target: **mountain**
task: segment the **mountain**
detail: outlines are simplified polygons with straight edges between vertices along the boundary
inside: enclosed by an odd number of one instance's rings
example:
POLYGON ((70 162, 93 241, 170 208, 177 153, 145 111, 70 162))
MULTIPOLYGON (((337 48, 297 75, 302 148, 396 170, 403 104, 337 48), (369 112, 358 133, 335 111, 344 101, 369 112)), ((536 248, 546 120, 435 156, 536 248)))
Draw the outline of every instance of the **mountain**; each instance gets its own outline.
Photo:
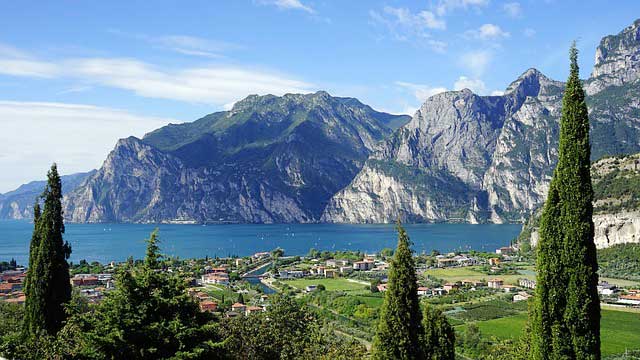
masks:
MULTIPOLYGON (((632 155, 624 156, 606 157, 597 161, 592 164, 591 170, 594 193, 594 213, 593 218, 595 229, 594 240, 598 248, 605 248, 620 244, 631 243, 640 243, 640 153, 632 155)), ((530 243, 535 246, 538 240, 538 231, 540 212, 538 210, 526 224, 519 238, 519 242, 530 243)))
POLYGON ((67 220, 78 222, 241 222, 260 223, 287 222, 310 222, 319 219, 330 197, 350 182, 380 141, 387 137, 394 128, 408 122, 409 116, 396 116, 376 111, 354 99, 333 97, 324 91, 311 94, 288 94, 281 97, 252 95, 236 103, 230 111, 213 113, 194 122, 162 127, 139 139, 132 137, 120 140, 98 171, 64 199, 67 220))
MULTIPOLYGON (((482 222, 523 222, 545 199, 552 173, 556 163, 560 113, 564 84, 550 79, 535 69, 529 69, 510 85, 502 96, 478 96, 467 90, 442 93, 428 98, 409 123, 390 136, 370 157, 363 168, 349 185, 332 197, 321 219, 330 222, 391 222, 398 218, 411 222, 454 221, 475 223, 482 222)), ((591 124, 592 158, 596 159, 606 155, 636 153, 640 149, 640 19, 617 35, 604 37, 599 45, 593 75, 585 81, 591 124)))
MULTIPOLYGON (((22 185, 15 190, 0 195, 0 219, 29 219, 33 218, 33 206, 36 199, 43 191, 46 184, 46 180, 41 181, 33 181, 22 185)), ((85 173, 77 173, 69 175, 65 175, 61 176, 63 195, 79 186, 83 181, 95 173, 97 170, 93 170, 85 173)))

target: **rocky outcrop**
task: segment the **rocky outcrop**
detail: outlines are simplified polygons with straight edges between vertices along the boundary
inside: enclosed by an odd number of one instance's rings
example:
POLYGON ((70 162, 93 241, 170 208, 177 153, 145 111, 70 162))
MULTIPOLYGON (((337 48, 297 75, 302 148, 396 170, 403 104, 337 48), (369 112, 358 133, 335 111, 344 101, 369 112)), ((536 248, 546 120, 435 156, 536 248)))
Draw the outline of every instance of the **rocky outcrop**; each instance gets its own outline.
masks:
POLYGON ((592 95, 597 93, 610 86, 620 86, 628 83, 632 83, 640 77, 640 18, 631 25, 618 34, 609 36, 603 38, 596 50, 595 59, 595 65, 586 89, 587 94, 592 95))
MULTIPOLYGON (((332 198, 321 218, 326 222, 370 222, 394 220, 397 214, 406 221, 522 222, 544 202, 557 157, 557 146, 564 84, 550 79, 534 69, 529 69, 508 87, 502 96, 478 96, 467 90, 439 94, 427 99, 409 123, 394 133, 369 159, 362 171, 351 183, 332 198), (425 184, 426 179, 446 179, 444 183, 425 184)), ((636 22, 618 35, 605 37, 600 44, 593 76, 584 83, 591 92, 586 101, 589 106, 591 125, 592 160, 606 155, 634 153, 640 151, 640 69, 638 63, 640 40, 638 29, 640 21, 636 22)))
POLYGON ((595 234, 594 239, 597 248, 606 248, 614 245, 628 243, 640 243, 640 211, 628 212, 627 211, 611 214, 596 214, 593 218, 595 229, 595 234))
POLYGON ((146 135, 142 140, 131 137, 119 141, 98 172, 64 199, 68 220, 78 222, 239 222, 260 223, 317 221, 330 197, 355 176, 372 150, 391 132, 390 124, 406 121, 406 117, 380 113, 354 99, 332 97, 324 91, 313 94, 289 94, 282 97, 252 95, 237 103, 230 111, 215 113, 194 122, 163 127, 146 135))
MULTIPOLYGON (((0 195, 0 219, 11 219, 20 220, 33 218, 33 206, 37 198, 43 191, 46 185, 46 181, 33 181, 23 185, 15 190, 0 195)), ((64 195, 77 187, 87 178, 94 174, 96 170, 85 173, 79 173, 61 176, 62 190, 64 195)))

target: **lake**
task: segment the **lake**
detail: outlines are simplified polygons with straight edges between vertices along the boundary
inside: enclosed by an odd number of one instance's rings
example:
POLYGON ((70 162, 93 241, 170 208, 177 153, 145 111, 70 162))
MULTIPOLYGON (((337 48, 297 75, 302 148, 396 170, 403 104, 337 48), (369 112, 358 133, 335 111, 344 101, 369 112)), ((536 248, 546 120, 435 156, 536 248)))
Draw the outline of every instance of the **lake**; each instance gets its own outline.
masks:
MULTIPOLYGON (((359 250, 367 252, 375 252, 387 247, 395 248, 397 239, 393 224, 227 224, 222 225, 124 224, 67 224, 64 238, 71 243, 73 252, 70 260, 74 262, 81 260, 107 262, 112 261, 124 261, 127 257, 142 258, 145 252, 145 240, 154 229, 159 228, 162 253, 184 258, 226 256, 234 255, 243 256, 280 247, 284 249, 287 255, 305 255, 311 247, 320 250, 359 250)), ((413 249, 418 252, 465 250, 493 251, 499 247, 508 245, 520 232, 522 225, 510 224, 483 224, 479 225, 463 224, 406 224, 405 228, 414 243, 413 249)), ((7 261, 14 257, 19 264, 26 265, 33 224, 26 221, 9 221, 0 221, 0 261, 7 261)))

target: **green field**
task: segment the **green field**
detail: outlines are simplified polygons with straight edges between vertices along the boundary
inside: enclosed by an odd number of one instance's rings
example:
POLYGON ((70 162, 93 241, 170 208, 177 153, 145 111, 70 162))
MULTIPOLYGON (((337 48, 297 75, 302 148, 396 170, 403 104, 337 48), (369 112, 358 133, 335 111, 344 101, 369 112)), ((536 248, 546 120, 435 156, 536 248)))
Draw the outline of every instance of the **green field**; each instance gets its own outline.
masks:
POLYGON ((534 279, 536 274, 531 274, 527 270, 526 274, 504 275, 490 275, 477 271, 478 267, 472 266, 468 267, 456 267, 450 268, 430 269, 425 271, 424 274, 432 276, 443 280, 447 282, 455 282, 468 279, 471 280, 486 280, 494 278, 499 278, 504 280, 508 284, 517 284, 519 278, 527 278, 534 279))
MULTIPOLYGON (((601 333, 602 349, 603 355, 621 354, 626 350, 640 349, 640 314, 631 312, 608 310, 602 310, 601 333)), ((500 339, 515 338, 521 335, 522 331, 527 319, 527 314, 523 313, 514 316, 479 322, 477 324, 482 334, 487 337, 495 337, 500 339)), ((465 326, 462 325, 457 328, 461 329, 465 326)))
POLYGON ((359 283, 350 281, 344 278, 325 278, 321 279, 307 279, 285 280, 280 281, 283 283, 301 290, 305 290, 306 286, 313 285, 324 285, 327 291, 354 291, 367 292, 369 291, 364 289, 366 285, 359 283))

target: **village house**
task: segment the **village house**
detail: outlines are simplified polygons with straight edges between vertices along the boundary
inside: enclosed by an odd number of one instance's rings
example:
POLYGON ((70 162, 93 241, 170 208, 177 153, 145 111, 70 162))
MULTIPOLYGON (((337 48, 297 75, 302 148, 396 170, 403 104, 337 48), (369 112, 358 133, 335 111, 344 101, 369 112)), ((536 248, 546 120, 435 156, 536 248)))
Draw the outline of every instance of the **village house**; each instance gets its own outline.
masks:
POLYGON ((242 258, 239 258, 235 259, 235 266, 238 267, 242 266, 244 263, 244 259, 242 258))
POLYGON ((501 247, 497 249, 496 249, 495 253, 499 255, 510 255, 514 253, 515 253, 515 249, 513 247, 509 246, 507 247, 501 247))
POLYGON ((353 267, 349 266, 341 266, 339 270, 341 274, 345 275, 350 273, 354 271, 353 267))
POLYGON ((335 269, 325 269, 324 272, 324 277, 327 278, 333 278, 337 276, 337 273, 335 269))
POLYGON ((501 279, 497 278, 493 279, 489 279, 487 283, 489 288, 497 289, 501 289, 504 283, 505 282, 501 279))
POLYGON ((536 280, 535 280, 523 278, 517 280, 520 287, 528 289, 535 289, 536 285, 536 280))
POLYGON ((625 305, 634 306, 640 306, 640 295, 634 294, 635 295, 630 294, 628 295, 620 295, 618 300, 617 303, 625 305))
POLYGON ((385 283, 380 283, 382 284, 378 284, 376 287, 379 292, 383 292, 387 291, 387 284, 385 283))
POLYGON ((418 287, 418 288, 417 292, 418 296, 426 296, 430 294, 431 293, 429 288, 425 287, 418 287))
POLYGON ((369 259, 364 259, 366 260, 354 262, 353 267, 354 270, 363 271, 367 271, 373 269, 375 265, 375 262, 369 259))
POLYGON ((524 291, 521 291, 516 294, 515 294, 513 298, 513 302, 526 301, 531 297, 533 296, 524 291))
POLYGON ((71 278, 71 284, 74 286, 95 286, 99 285, 99 280, 97 276, 90 274, 78 274, 71 278))
POLYGON ((305 276, 305 272, 301 270, 280 270, 278 274, 278 276, 282 279, 288 279, 301 278, 305 276))
POLYGON ((22 284, 20 283, 0 283, 0 293, 7 294, 14 292, 22 289, 22 284))
POLYGON ((234 303, 231 308, 233 312, 236 312, 240 314, 245 312, 246 310, 246 305, 239 303, 234 303))
POLYGON ((229 285, 229 275, 226 273, 209 273, 211 274, 206 274, 201 277, 202 284, 212 284, 225 285, 229 285))
POLYGON ((441 268, 444 267, 448 267, 457 266, 458 264, 457 260, 456 260, 452 258, 446 258, 442 257, 437 259, 437 266, 441 268))
POLYGON ((618 291, 616 285, 610 284, 607 282, 600 282, 597 286, 597 290, 600 295, 610 296, 614 294, 618 291))
POLYGON ((485 284, 483 281, 479 280, 474 280, 466 279, 461 281, 461 284, 464 286, 474 287, 475 288, 484 286, 485 284))
POLYGON ((459 289, 459 285, 456 283, 447 283, 443 285, 443 289, 448 293, 454 290, 458 290, 459 289))
POLYGON ((208 311, 209 312, 215 312, 217 309, 218 305, 217 303, 210 300, 200 301, 199 306, 201 311, 204 312, 208 311))
POLYGON ((489 261, 489 265, 494 266, 496 266, 500 264, 500 259, 498 258, 490 258, 489 261))
POLYGON ((517 290, 517 287, 512 285, 502 285, 502 290, 503 288, 504 292, 510 293, 508 292, 513 292, 517 290))
POLYGON ((264 310, 264 308, 263 307, 255 306, 248 306, 246 309, 245 315, 249 316, 250 314, 263 312, 264 310))

